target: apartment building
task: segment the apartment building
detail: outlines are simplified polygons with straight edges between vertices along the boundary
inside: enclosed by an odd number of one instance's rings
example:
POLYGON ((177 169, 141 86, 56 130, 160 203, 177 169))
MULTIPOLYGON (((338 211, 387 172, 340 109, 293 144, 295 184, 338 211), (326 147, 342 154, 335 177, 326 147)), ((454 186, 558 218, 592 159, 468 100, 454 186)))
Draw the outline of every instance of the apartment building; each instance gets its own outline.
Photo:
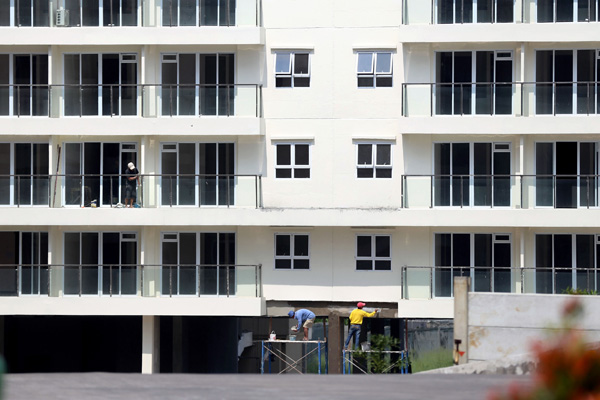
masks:
POLYGON ((344 317, 358 300, 385 310, 372 329, 402 337, 402 319, 453 317, 452 276, 470 276, 474 291, 557 294, 568 288, 598 290, 597 264, 600 256, 598 153, 600 44, 595 35, 598 28, 598 0, 379 0, 368 3, 351 0, 314 1, 274 0, 1 0, 0 5, 0 294, 0 347, 13 371, 233 372, 254 370, 241 366, 240 336, 251 331, 255 340, 265 339, 275 326, 287 335, 289 308, 310 308, 329 322, 330 372, 338 372, 344 317), (125 208, 126 169, 132 161, 141 173, 136 208, 125 208))

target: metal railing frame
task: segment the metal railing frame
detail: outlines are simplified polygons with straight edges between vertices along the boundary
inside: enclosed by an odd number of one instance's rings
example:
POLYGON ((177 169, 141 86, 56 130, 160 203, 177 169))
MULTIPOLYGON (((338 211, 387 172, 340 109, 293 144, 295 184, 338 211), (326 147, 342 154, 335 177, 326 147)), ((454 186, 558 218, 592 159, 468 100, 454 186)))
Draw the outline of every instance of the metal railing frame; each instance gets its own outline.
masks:
POLYGON ((160 89, 161 102, 165 100, 162 95, 162 89, 169 88, 169 114, 163 114, 161 108, 156 103, 156 112, 159 117, 168 117, 179 116, 176 106, 173 101, 177 102, 180 88, 195 88, 194 100, 198 102, 198 108, 194 114, 182 116, 192 117, 213 116, 227 117, 235 116, 234 104, 229 94, 233 93, 235 99, 235 88, 255 87, 255 100, 256 104, 255 117, 261 117, 262 85, 258 84, 220 84, 213 84, 0 84, 0 89, 7 88, 9 99, 13 97, 12 104, 16 107, 9 116, 20 117, 48 117, 52 119, 53 111, 53 91, 60 90, 59 96, 63 101, 67 97, 66 88, 76 88, 78 92, 78 114, 65 115, 63 109, 61 117, 144 117, 144 106, 148 91, 153 88, 160 89), (104 89, 109 89, 109 111, 105 114, 101 100, 98 104, 98 112, 90 114, 84 114, 84 89, 96 88, 99 96, 103 96, 104 89), (200 112, 202 96, 201 92, 208 89, 215 89, 215 97, 218 104, 214 114, 204 114, 200 112), (135 90, 135 97, 131 99, 135 106, 135 114, 122 115, 121 105, 123 100, 122 91, 128 88, 135 90), (32 94, 40 89, 47 90, 47 97, 43 103, 46 113, 33 115, 34 103, 32 94), (25 115, 21 109, 21 94, 24 89, 29 90, 30 110, 25 115), (222 88, 226 88, 226 113, 219 113, 219 93, 222 88), (115 97, 118 101, 115 106, 115 97))
MULTIPOLYGON (((539 82, 516 82, 454 82, 450 83, 412 82, 402 82, 401 99, 401 112, 403 117, 409 117, 407 112, 408 104, 408 88, 412 86, 428 86, 430 99, 430 116, 480 116, 489 114, 477 113, 475 108, 476 100, 476 87, 481 86, 489 86, 491 90, 489 115, 516 116, 512 101, 510 114, 495 114, 495 105, 497 87, 511 87, 511 101, 518 91, 514 88, 520 87, 520 116, 525 116, 524 111, 525 88, 531 85, 536 93, 539 86, 552 86, 552 96, 551 101, 552 113, 531 113, 531 115, 557 115, 557 87, 571 85, 571 112, 560 115, 572 115, 587 116, 600 114, 600 111, 591 109, 591 103, 595 103, 597 109, 600 102, 600 81, 539 82), (449 87, 452 91, 452 112, 448 114, 438 114, 434 106, 435 93, 438 87, 449 87), (586 113, 579 113, 577 108, 578 94, 577 89, 582 85, 586 85, 586 113), (471 111, 466 115, 463 102, 465 87, 470 87, 471 111), (454 111, 454 106, 457 101, 454 97, 454 91, 455 87, 460 87, 459 112, 454 111), (592 86, 595 90, 591 90, 592 86)), ((536 104, 533 100, 531 104, 535 111, 536 104)))
MULTIPOLYGON (((484 266, 413 266, 403 265, 401 268, 401 299, 407 299, 408 283, 408 270, 429 270, 429 299, 434 298, 434 270, 441 270, 452 271, 453 275, 455 270, 460 270, 462 276, 472 276, 472 272, 479 270, 488 270, 490 273, 489 282, 490 280, 490 288, 489 292, 493 293, 493 272, 498 271, 511 271, 511 282, 514 275, 519 278, 518 282, 520 285, 520 294, 524 293, 525 271, 541 272, 552 272, 553 294, 557 294, 557 279, 555 279, 556 274, 562 271, 571 273, 585 271, 588 275, 595 274, 594 279, 597 288, 589 288, 590 279, 588 279, 587 291, 597 291, 599 284, 598 280, 600 269, 595 267, 584 268, 576 267, 506 267, 484 266), (462 275, 463 271, 468 271, 468 274, 462 275)), ((450 284, 451 292, 451 296, 443 296, 443 298, 449 298, 453 297, 453 283, 451 280, 450 284)), ((473 291, 473 284, 470 289, 473 291)))
MULTIPOLYGON (((61 188, 64 188, 66 179, 80 179, 80 185, 83 189, 86 178, 98 179, 101 188, 106 178, 109 178, 110 196, 110 203, 104 205, 113 207, 119 203, 113 203, 113 179, 117 179, 120 184, 124 185, 123 181, 131 175, 117 174, 8 174, 6 175, 0 174, 0 182, 9 179, 9 185, 14 185, 16 189, 11 200, 18 209, 22 206, 21 192, 22 180, 28 180, 31 189, 29 195, 34 196, 33 185, 36 180, 48 180, 48 207, 53 208, 51 203, 53 186, 52 181, 53 179, 57 180, 62 178, 62 183, 61 188)), ((227 192, 226 197, 226 204, 210 204, 210 206, 225 206, 228 208, 235 205, 235 198, 233 204, 231 201, 231 185, 235 185, 238 178, 254 178, 255 200, 255 209, 263 207, 260 191, 262 191, 262 176, 251 174, 140 174, 141 184, 138 189, 142 190, 143 185, 145 178, 156 178, 155 187, 160 191, 162 187, 162 178, 169 178, 169 192, 170 200, 168 206, 173 207, 173 179, 176 179, 175 189, 177 189, 177 179, 181 177, 193 177, 195 180, 195 187, 199 191, 199 179, 213 178, 217 180, 216 187, 221 185, 220 181, 225 179, 226 188, 227 192)), ((83 192, 78 205, 83 207, 90 206, 85 201, 83 192)), ((45 206, 42 204, 33 204, 31 197, 28 206, 45 206)), ((60 206, 66 205, 65 198, 60 206)), ((199 200, 198 207, 204 206, 199 200)), ((233 195, 235 196, 236 190, 234 186, 233 195)), ((101 189, 100 197, 104 194, 101 189)), ((163 204, 156 204, 159 208, 163 204)), ((7 204, 8 207, 14 204, 7 204)), ((75 206, 78 204, 70 204, 75 206)))
MULTIPOLYGON (((236 285, 236 282, 230 282, 230 272, 234 271, 237 278, 239 268, 254 268, 254 275, 255 297, 262 297, 262 264, 124 264, 54 264, 32 263, 30 264, 1 264, 0 269, 15 269, 15 283, 17 290, 16 298, 21 296, 21 272, 22 267, 44 268, 47 275, 46 293, 38 292, 31 295, 54 297, 51 292, 53 275, 57 269, 62 269, 63 275, 67 268, 77 268, 78 286, 78 293, 65 295, 70 296, 75 295, 79 297, 86 296, 83 292, 83 268, 97 268, 99 274, 100 268, 107 268, 109 273, 109 292, 100 294, 100 286, 97 293, 89 295, 106 297, 121 296, 121 293, 114 292, 115 284, 113 280, 113 268, 136 267, 136 294, 126 294, 122 296, 133 296, 144 297, 144 288, 146 269, 156 270, 165 268, 169 268, 169 283, 170 289, 167 297, 178 297, 179 295, 173 292, 173 268, 186 267, 195 267, 197 276, 196 287, 197 291, 196 296, 202 297, 200 271, 204 268, 226 268, 226 298, 235 295, 232 291, 232 285, 236 285)), ((217 293, 206 296, 223 296, 219 292, 219 283, 215 283, 217 293)), ((56 289, 64 293, 65 287, 56 289)), ((165 293, 157 291, 161 293, 161 297, 165 297, 165 293)), ((31 296, 27 294, 23 296, 31 296)))
MULTIPOLYGON (((537 187, 536 179, 543 178, 552 178, 553 203, 552 207, 557 208, 557 203, 556 194, 558 189, 557 184, 558 180, 563 179, 577 179, 577 187, 581 187, 580 183, 582 179, 585 179, 586 196, 586 205, 580 205, 581 196, 579 192, 576 200, 578 209, 585 208, 590 209, 590 194, 594 190, 598 191, 598 196, 595 196, 595 203, 591 207, 596 208, 600 206, 600 187, 590 187, 591 183, 600 183, 600 174, 559 175, 553 174, 403 174, 401 180, 401 208, 411 208, 406 205, 407 188, 410 178, 429 178, 430 196, 430 201, 429 208, 440 207, 487 207, 491 208, 498 207, 508 207, 512 206, 494 206, 493 191, 489 206, 476 206, 464 203, 464 182, 467 181, 469 188, 473 188, 475 179, 489 179, 493 189, 494 179, 514 179, 519 180, 520 190, 520 205, 522 208, 524 202, 523 193, 523 180, 529 178, 534 182, 533 187, 537 187), (448 178, 451 184, 454 179, 460 179, 460 189, 461 201, 459 205, 438 206, 434 205, 435 180, 441 178, 448 178)), ((513 184, 511 182, 511 192, 513 184)))

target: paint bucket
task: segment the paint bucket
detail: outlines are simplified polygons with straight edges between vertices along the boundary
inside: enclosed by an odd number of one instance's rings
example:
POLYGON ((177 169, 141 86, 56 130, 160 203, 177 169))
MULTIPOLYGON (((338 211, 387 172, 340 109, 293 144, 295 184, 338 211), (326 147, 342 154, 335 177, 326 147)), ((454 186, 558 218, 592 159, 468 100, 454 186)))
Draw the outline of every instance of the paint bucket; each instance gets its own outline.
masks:
POLYGON ((276 340, 276 336, 275 331, 272 331, 269 336, 269 340, 271 341, 275 341, 276 340))
POLYGON ((296 341, 296 335, 290 335, 289 340, 292 341, 296 341))

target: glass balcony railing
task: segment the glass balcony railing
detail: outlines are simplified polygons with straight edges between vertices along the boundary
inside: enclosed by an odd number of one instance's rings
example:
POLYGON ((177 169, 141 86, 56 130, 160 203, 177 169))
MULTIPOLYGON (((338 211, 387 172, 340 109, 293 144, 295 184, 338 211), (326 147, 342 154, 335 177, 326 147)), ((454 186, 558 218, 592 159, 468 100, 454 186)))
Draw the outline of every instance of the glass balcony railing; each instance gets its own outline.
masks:
POLYGON ((255 0, 248 1, 232 0, 214 0, 190 1, 164 0, 160 2, 153 2, 133 0, 109 0, 95 1, 63 0, 53 8, 50 0, 12 0, 0 2, 0 26, 31 27, 98 27, 177 26, 194 26, 198 27, 209 26, 227 27, 236 26, 258 26, 259 16, 259 3, 255 0), (156 7, 156 13, 151 12, 156 7))
POLYGON ((403 83, 402 94, 402 116, 406 117, 425 116, 479 116, 483 115, 504 116, 589 115, 595 115, 600 114, 600 90, 598 82, 510 82, 502 83, 486 82, 470 83, 403 83))
POLYGON ((140 175, 139 183, 131 193, 132 186, 128 186, 126 175, 114 174, 64 174, 62 175, 0 175, 0 206, 25 207, 23 206, 95 208, 100 207, 118 208, 127 206, 126 197, 133 198, 135 206, 147 208, 185 206, 201 207, 206 206, 237 207, 247 207, 258 208, 262 207, 262 183, 260 175, 219 174, 150 174, 140 175))
POLYGON ((433 0, 403 0, 403 24, 407 25, 414 24, 480 24, 513 23, 531 23, 574 22, 585 23, 599 21, 599 11, 598 0, 547 0, 543 1, 533 0, 433 0))
POLYGON ((105 297, 126 296, 151 297, 213 296, 262 297, 262 287, 261 265, 230 265, 226 264, 196 265, 176 265, 88 264, 38 265, 16 264, 11 265, 1 264, 0 269, 1 284, 0 297, 33 296, 65 297, 70 296, 101 296, 105 297))
POLYGON ((542 208, 598 208, 600 196, 600 175, 541 175, 402 175, 402 208, 476 207, 525 209, 542 208))
POLYGON ((27 117, 84 117, 88 116, 103 117, 174 117, 178 116, 199 117, 205 116, 226 117, 261 117, 261 86, 252 84, 169 85, 165 84, 149 85, 134 84, 108 85, 84 84, 86 85, 0 85, 0 116, 27 117))
POLYGON ((402 299, 443 298, 454 297, 453 278, 457 276, 471 277, 471 290, 477 292, 518 293, 531 293, 562 294, 571 290, 578 290, 593 294, 597 294, 599 287, 599 274, 597 268, 551 267, 527 267, 517 268, 509 267, 473 266, 459 267, 435 266, 402 266, 401 271, 402 299))

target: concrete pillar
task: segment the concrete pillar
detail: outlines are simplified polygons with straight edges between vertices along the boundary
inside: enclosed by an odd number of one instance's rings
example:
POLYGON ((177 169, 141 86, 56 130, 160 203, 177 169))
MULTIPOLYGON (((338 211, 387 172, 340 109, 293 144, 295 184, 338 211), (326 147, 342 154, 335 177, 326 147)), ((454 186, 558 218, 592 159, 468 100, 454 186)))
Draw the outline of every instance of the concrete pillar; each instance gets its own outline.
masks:
POLYGON ((328 370, 329 374, 341 374, 342 371, 341 366, 342 361, 341 356, 343 341, 343 326, 341 323, 341 318, 339 312, 331 312, 328 316, 328 334, 327 338, 328 352, 328 370))
POLYGON ((160 372, 160 331, 159 316, 143 316, 142 337, 142 374, 151 374, 160 372))
POLYGON ((179 373, 183 372, 183 330, 183 320, 181 316, 174 316, 172 319, 172 358, 172 373, 179 373))
POLYGON ((453 348, 454 364, 458 365, 468 363, 468 296, 470 285, 470 277, 454 277, 454 344, 453 348))

